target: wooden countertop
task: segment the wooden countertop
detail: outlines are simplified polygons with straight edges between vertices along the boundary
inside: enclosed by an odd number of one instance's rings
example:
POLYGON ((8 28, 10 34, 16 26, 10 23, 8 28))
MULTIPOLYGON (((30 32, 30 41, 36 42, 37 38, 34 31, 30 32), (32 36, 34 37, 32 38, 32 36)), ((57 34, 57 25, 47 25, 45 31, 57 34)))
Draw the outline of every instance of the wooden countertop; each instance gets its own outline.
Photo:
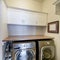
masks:
POLYGON ((34 35, 27 35, 29 36, 25 35, 27 36, 10 36, 3 40, 4 41, 29 41, 30 39, 30 41, 34 40, 32 41, 37 40, 43 40, 46 39, 44 40, 48 39, 49 40, 54 38, 47 36, 42 36, 36 35, 38 36, 34 35))

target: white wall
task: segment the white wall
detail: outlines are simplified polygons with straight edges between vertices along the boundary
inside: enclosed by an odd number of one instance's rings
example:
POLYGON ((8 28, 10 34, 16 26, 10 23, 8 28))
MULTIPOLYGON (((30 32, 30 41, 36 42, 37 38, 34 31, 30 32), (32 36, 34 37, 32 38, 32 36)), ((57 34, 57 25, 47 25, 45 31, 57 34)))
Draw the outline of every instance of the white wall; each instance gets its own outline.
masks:
POLYGON ((7 34, 8 36, 7 27, 7 23, 6 25, 7 19, 7 8, 3 0, 2 0, 1 4, 2 2, 2 8, 1 6, 2 11, 1 15, 3 16, 1 16, 2 20, 2 37, 3 39, 6 38, 7 34))
POLYGON ((5 24, 6 20, 6 8, 3 1, 1 0, 0 1, 0 60, 2 60, 2 45, 3 45, 2 41, 6 36, 7 38, 7 27, 6 29, 7 25, 5 24))
MULTIPOLYGON (((0 60, 2 60, 2 41, 1 30, 1 8, 0 10, 0 60)), ((1 0, 0 1, 0 9, 1 7, 1 0)))
POLYGON ((6 2, 8 6, 9 7, 18 8, 31 10, 37 11, 41 11, 41 3, 40 2, 36 0, 37 1, 31 0, 6 0, 6 2))
MULTIPOLYGON (((43 5, 43 12, 49 13, 48 14, 48 22, 57 21, 58 19, 60 24, 60 16, 56 15, 55 12, 55 5, 52 4, 57 0, 44 0, 43 5)), ((54 39, 56 47, 56 51, 57 59, 55 60, 60 60, 60 33, 59 31, 59 34, 55 34, 46 32, 46 35, 54 37, 54 39)), ((60 31, 60 29, 58 30, 60 31)))
POLYGON ((14 25, 8 25, 8 32, 9 36, 10 36, 14 35, 12 36, 17 35, 44 35, 46 30, 46 27, 42 27, 30 26, 26 26, 14 25))

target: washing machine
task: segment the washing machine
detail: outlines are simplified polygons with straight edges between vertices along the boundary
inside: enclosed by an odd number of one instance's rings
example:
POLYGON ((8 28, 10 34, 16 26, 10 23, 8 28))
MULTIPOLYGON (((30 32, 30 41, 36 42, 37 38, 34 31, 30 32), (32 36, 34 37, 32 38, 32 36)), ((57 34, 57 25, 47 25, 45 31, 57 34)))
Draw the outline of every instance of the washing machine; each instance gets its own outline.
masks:
POLYGON ((55 60, 55 45, 53 40, 49 40, 45 41, 41 41, 37 42, 39 43, 39 60, 55 60))
POLYGON ((13 43, 13 49, 12 56, 12 60, 36 60, 36 46, 35 42, 25 42, 21 43, 13 43))

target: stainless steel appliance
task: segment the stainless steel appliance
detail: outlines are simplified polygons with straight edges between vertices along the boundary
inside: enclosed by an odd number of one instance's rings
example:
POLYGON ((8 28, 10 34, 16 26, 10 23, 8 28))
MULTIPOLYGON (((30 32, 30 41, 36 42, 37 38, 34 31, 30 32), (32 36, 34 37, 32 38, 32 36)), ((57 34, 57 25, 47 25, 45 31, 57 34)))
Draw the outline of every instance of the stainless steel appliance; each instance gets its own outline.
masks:
POLYGON ((10 42, 5 42, 3 46, 3 50, 2 48, 3 52, 3 60, 12 60, 12 53, 11 55, 12 51, 12 43, 10 42))
POLYGON ((13 48, 12 52, 13 50, 12 55, 12 60, 36 60, 36 46, 35 42, 22 42, 24 43, 20 42, 22 43, 13 43, 13 48))
POLYGON ((50 40, 51 41, 47 40, 49 41, 39 41, 39 60, 55 60, 55 48, 54 41, 50 40))

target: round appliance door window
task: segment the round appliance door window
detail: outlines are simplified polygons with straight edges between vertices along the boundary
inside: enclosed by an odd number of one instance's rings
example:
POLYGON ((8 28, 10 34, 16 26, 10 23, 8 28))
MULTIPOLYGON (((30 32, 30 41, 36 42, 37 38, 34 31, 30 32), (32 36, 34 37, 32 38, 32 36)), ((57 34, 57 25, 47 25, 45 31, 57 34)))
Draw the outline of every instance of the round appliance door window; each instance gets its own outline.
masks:
POLYGON ((43 60, 47 59, 51 59, 52 56, 52 52, 50 48, 46 48, 44 49, 43 50, 43 57, 42 55, 43 59, 43 60))
POLYGON ((19 50, 21 51, 17 51, 15 55, 15 60, 34 60, 34 51, 32 50, 19 50))

